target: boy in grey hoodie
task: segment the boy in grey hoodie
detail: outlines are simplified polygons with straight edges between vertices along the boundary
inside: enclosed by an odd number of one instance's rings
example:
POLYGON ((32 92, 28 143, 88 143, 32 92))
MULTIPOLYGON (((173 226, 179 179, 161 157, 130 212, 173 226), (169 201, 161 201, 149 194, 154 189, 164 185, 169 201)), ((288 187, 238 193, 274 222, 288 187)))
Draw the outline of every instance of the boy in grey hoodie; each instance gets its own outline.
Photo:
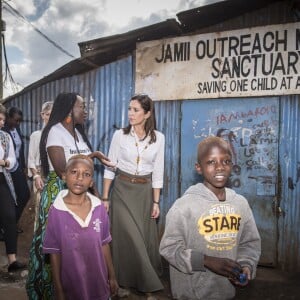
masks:
POLYGON ((203 175, 204 182, 190 187, 181 198, 177 199, 167 214, 165 230, 160 246, 160 254, 170 263, 170 275, 172 294, 175 299, 215 299, 232 299, 235 295, 235 286, 244 286, 255 277, 257 264, 261 253, 261 240, 250 208, 246 199, 232 190, 225 187, 229 178, 232 167, 232 154, 228 143, 219 137, 208 137, 198 144, 198 162, 195 166, 198 173, 203 175), (245 276, 244 280, 240 278, 245 276))

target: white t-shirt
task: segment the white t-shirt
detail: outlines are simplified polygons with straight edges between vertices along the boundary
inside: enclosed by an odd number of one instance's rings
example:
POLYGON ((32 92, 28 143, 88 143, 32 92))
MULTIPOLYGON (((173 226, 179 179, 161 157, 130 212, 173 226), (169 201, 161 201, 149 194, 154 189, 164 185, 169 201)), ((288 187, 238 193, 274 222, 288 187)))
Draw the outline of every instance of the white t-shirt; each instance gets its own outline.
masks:
MULTIPOLYGON (((10 135, 5 132, 2 133, 7 136, 8 136, 9 140, 9 147, 8 156, 6 158, 10 163, 10 167, 7 168, 7 170, 11 171, 14 167, 16 163, 16 159, 13 142, 10 136, 10 135)), ((0 159, 4 159, 4 151, 1 141, 0 144, 0 159)), ((3 167, 1 166, 0 166, 0 172, 4 172, 2 171, 3 167)))
MULTIPOLYGON (((46 149, 51 146, 56 146, 63 147, 65 155, 66 163, 72 155, 81 154, 87 155, 91 153, 91 151, 88 146, 83 139, 80 133, 75 129, 77 136, 79 140, 75 143, 74 137, 70 134, 68 130, 60 123, 58 123, 51 128, 49 132, 46 145, 46 149)), ((48 155, 49 170, 54 171, 53 166, 48 155)))

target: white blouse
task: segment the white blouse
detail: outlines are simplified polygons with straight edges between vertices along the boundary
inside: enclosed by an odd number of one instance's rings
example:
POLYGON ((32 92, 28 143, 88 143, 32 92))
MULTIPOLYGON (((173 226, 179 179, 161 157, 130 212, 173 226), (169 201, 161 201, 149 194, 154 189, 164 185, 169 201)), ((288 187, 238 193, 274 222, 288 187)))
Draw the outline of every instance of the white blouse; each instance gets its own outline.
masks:
MULTIPOLYGON (((46 146, 46 148, 53 146, 63 147, 65 156, 66 162, 68 161, 70 157, 74 156, 76 154, 82 154, 87 155, 91 153, 91 151, 81 135, 77 129, 75 129, 78 140, 76 144, 74 138, 64 126, 60 122, 51 128, 48 135, 46 146)), ((54 168, 48 155, 49 170, 53 172, 54 168)))
POLYGON ((116 168, 133 175, 146 175, 152 173, 152 188, 162 188, 163 184, 164 166, 164 159, 165 137, 161 132, 155 130, 156 136, 156 142, 149 145, 150 139, 149 135, 144 141, 140 141, 133 130, 128 134, 124 134, 122 129, 115 131, 112 139, 108 156, 111 161, 116 164, 115 169, 106 167, 104 174, 104 178, 110 179, 114 179, 116 168))
MULTIPOLYGON (((9 138, 9 148, 8 157, 6 159, 9 161, 10 165, 7 169, 8 171, 12 170, 16 163, 16 159, 14 147, 13 142, 9 134, 5 133, 9 138)), ((0 141, 0 158, 1 160, 4 159, 4 150, 0 141)), ((0 172, 4 172, 2 171, 3 167, 1 166, 0 166, 0 172)))
POLYGON ((30 136, 29 146, 28 153, 28 160, 27 164, 28 170, 28 176, 31 177, 32 177, 32 173, 30 169, 30 168, 35 169, 36 169, 41 165, 40 160, 40 151, 39 147, 41 136, 42 131, 40 130, 36 130, 38 131, 34 131, 30 136))

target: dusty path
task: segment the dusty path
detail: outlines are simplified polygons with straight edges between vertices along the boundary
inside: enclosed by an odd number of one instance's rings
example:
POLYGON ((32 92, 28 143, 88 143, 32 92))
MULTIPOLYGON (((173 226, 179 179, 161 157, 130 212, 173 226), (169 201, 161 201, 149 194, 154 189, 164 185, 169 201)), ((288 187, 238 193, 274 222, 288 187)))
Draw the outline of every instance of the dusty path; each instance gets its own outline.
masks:
MULTIPOLYGON (((12 273, 10 275, 7 271, 7 260, 5 254, 5 250, 4 243, 0 241, 0 300, 23 300, 27 299, 25 288, 25 283, 26 279, 27 271, 19 272, 15 274, 12 273)), ((18 251, 17 256, 20 261, 28 263, 28 255, 33 232, 33 222, 34 218, 33 205, 31 200, 27 206, 24 210, 23 214, 20 220, 20 226, 24 232, 18 235, 18 251)))

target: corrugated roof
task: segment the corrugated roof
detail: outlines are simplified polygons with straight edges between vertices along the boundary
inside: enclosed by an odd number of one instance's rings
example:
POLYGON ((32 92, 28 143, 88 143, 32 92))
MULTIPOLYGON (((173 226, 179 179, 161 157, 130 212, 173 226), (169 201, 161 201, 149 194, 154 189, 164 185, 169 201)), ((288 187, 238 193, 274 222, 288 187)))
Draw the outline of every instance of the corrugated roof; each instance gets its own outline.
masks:
POLYGON ((182 33, 180 25, 175 19, 168 19, 168 20, 148 26, 133 30, 123 34, 119 34, 108 37, 101 38, 79 43, 80 51, 82 57, 88 57, 88 58, 96 61, 101 60, 101 57, 97 58, 93 56, 99 56, 104 54, 107 57, 111 57, 112 61, 117 56, 123 55, 134 50, 137 42, 147 41, 152 40, 159 39, 162 37, 167 37, 179 35, 182 33))
POLYGON ((57 80, 86 72, 90 70, 111 62, 135 50, 137 42, 147 41, 181 35, 222 22, 226 20, 263 7, 275 2, 285 1, 283 0, 253 0, 249 1, 241 0, 228 0, 177 13, 179 24, 175 19, 171 19, 124 33, 102 38, 92 40, 79 43, 81 57, 70 62, 48 75, 26 87, 20 92, 5 99, 6 101, 13 97, 49 82, 57 80))
POLYGON ((181 25, 181 29, 184 34, 193 31, 220 23, 230 19, 261 8, 276 2, 284 1, 286 0, 252 0, 248 1, 242 0, 228 0, 204 6, 181 12, 177 13, 177 17, 181 25))

